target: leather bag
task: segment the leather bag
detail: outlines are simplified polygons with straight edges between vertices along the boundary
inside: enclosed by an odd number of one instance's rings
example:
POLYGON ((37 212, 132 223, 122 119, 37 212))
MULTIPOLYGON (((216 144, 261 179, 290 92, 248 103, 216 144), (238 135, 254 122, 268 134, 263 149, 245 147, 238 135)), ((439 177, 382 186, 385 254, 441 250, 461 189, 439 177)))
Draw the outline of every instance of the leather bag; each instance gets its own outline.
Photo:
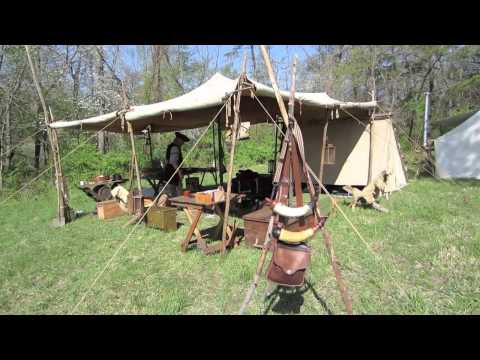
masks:
POLYGON ((267 274, 267 279, 282 286, 293 287, 298 287, 303 286, 305 277, 305 272, 310 263, 311 257, 311 251, 309 246, 303 243, 294 245, 286 244, 276 241, 273 254, 267 274))

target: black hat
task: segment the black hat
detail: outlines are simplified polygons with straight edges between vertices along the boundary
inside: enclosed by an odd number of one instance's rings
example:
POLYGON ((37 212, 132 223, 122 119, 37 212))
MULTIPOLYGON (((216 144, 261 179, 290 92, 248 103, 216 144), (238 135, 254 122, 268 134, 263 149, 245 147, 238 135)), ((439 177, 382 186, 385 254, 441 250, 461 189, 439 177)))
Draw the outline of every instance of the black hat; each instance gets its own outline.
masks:
POLYGON ((185 142, 189 142, 190 140, 187 136, 179 132, 175 132, 176 137, 177 137, 181 139, 185 142))

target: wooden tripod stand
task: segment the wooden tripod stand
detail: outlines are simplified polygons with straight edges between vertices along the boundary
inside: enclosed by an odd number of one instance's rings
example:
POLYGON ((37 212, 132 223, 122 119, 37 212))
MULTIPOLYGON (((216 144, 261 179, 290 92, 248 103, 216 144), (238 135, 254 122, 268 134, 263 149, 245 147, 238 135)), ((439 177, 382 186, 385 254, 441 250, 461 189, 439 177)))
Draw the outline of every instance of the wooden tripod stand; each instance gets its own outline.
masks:
MULTIPOLYGON (((265 241, 253 280, 238 314, 243 314, 255 291, 264 265, 271 241, 301 242, 311 238, 318 229, 323 228, 327 217, 320 216, 320 212, 316 205, 317 201, 317 195, 313 186, 305 159, 302 134, 294 117, 295 87, 295 60, 292 67, 292 85, 289 104, 289 114, 287 114, 283 99, 278 88, 267 50, 263 44, 261 50, 282 116, 287 128, 287 132, 285 136, 280 157, 280 163, 274 178, 275 207, 279 206, 270 219, 265 241), (281 226, 280 215, 301 217, 305 215, 309 207, 312 212, 315 220, 313 226, 302 231, 292 233, 281 226), (303 205, 303 196, 301 184, 301 170, 302 166, 311 200, 309 206, 303 205), (288 207, 290 190, 292 188, 290 170, 293 177, 293 188, 295 192, 296 208, 288 207)), ((330 235, 326 230, 322 229, 326 247, 330 257, 338 285, 348 314, 352 314, 352 303, 343 281, 333 249, 330 235)))

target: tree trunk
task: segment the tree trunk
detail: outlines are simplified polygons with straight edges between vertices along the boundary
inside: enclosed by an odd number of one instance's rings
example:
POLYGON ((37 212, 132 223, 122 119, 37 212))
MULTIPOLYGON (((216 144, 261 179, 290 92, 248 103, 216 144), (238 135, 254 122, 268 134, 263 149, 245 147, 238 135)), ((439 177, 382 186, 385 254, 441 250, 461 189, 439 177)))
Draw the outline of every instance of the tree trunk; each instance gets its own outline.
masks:
MULTIPOLYGON (((36 134, 34 140, 34 167, 37 174, 38 174, 40 165, 40 158, 42 143, 41 145, 42 139, 42 134, 36 134)), ((40 127, 40 120, 39 120, 42 113, 41 107, 40 103, 37 107, 36 112, 35 131, 38 131, 40 127)))
POLYGON ((412 113, 410 117, 409 125, 408 136, 410 139, 412 138, 414 125, 416 114, 417 113, 413 112, 412 113))
POLYGON ((152 45, 152 74, 151 97, 153 102, 158 102, 162 100, 161 81, 161 61, 165 50, 163 45, 152 45))
POLYGON ((13 154, 11 151, 11 147, 12 143, 11 138, 11 134, 10 111, 10 102, 8 102, 6 106, 5 112, 4 133, 4 144, 3 146, 5 155, 4 158, 4 168, 6 171, 10 171, 11 161, 13 154))
MULTIPOLYGON (((100 54, 98 61, 97 70, 98 80, 100 84, 100 91, 102 91, 104 87, 105 80, 104 75, 104 61, 103 63, 104 51, 103 46, 98 46, 98 50, 100 54)), ((99 131, 97 135, 97 148, 100 153, 104 155, 107 151, 107 136, 105 131, 99 131)), ((102 93, 100 99, 101 109, 100 111, 103 115, 106 111, 106 107, 105 100, 102 93)))
MULTIPOLYGON (((4 190, 3 189, 3 172, 4 164, 3 155, 0 155, 0 191, 4 190)), ((2 121, 0 124, 0 154, 3 154, 4 150, 3 145, 3 138, 4 128, 4 124, 2 121)))
POLYGON ((253 71, 253 77, 256 81, 257 80, 256 71, 256 63, 255 54, 254 45, 250 45, 251 55, 253 71))

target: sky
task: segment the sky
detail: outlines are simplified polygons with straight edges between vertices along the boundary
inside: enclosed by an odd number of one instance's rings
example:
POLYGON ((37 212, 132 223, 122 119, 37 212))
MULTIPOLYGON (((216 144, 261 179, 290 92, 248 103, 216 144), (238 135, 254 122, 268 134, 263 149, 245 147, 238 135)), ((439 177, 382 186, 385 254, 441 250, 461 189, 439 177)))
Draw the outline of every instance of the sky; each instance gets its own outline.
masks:
MULTIPOLYGON (((315 46, 311 45, 273 45, 271 48, 271 55, 272 59, 280 61, 285 64, 291 64, 294 55, 296 55, 300 61, 313 54, 315 50, 315 46)), ((220 67, 232 60, 225 55, 232 50, 236 45, 189 45, 197 56, 210 56, 214 59, 216 59, 218 50, 218 66, 220 67)), ((138 59, 135 50, 135 46, 129 45, 121 46, 125 62, 130 66, 139 69, 140 59, 138 59)), ((248 57, 250 56, 250 50, 247 45, 240 53, 241 54, 233 59, 234 68, 239 71, 243 58, 243 52, 246 52, 248 57)), ((255 48, 257 60, 261 64, 261 58, 258 44, 255 48)), ((285 71, 289 66, 285 65, 285 71)))

